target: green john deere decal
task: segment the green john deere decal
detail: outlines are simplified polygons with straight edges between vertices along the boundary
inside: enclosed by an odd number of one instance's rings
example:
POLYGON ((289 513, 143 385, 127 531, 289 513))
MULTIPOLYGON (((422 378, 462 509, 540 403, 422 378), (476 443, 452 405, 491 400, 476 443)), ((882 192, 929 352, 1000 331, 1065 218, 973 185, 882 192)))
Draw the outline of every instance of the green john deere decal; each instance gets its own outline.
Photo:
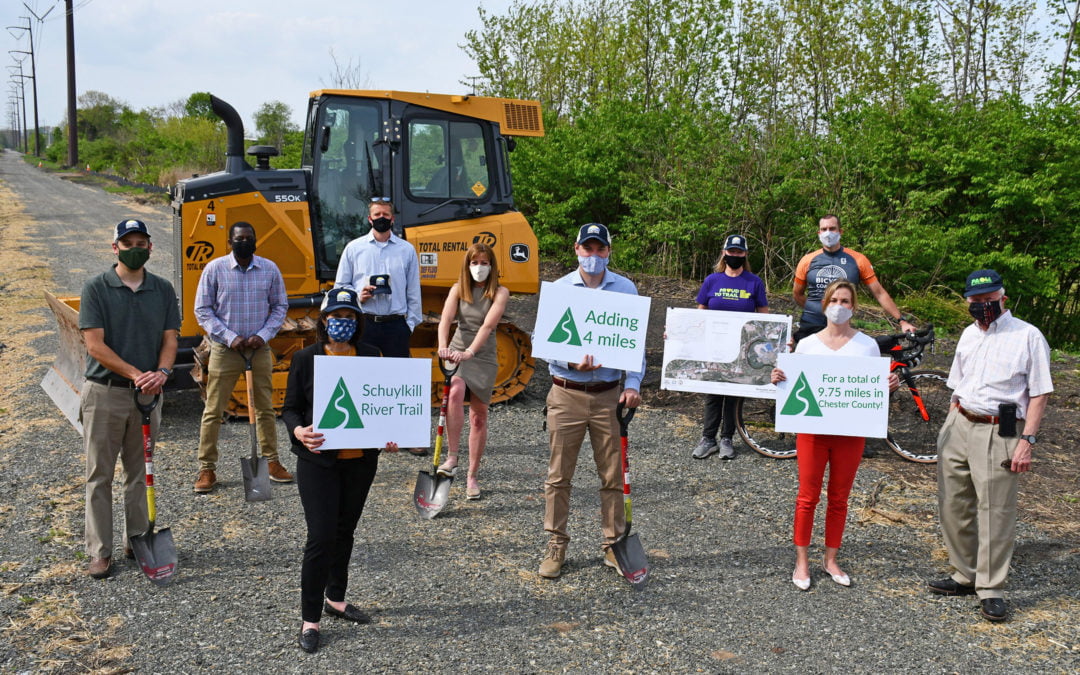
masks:
POLYGON ((780 414, 793 416, 800 415, 816 417, 823 417, 822 413, 804 373, 800 373, 799 377, 792 389, 782 409, 780 414))
POLYGON ((566 343, 573 346, 580 346, 582 345, 573 316, 569 307, 568 307, 556 326, 548 339, 549 342, 558 343, 566 343))
POLYGON ((322 416, 319 427, 325 429, 330 429, 342 427, 348 429, 362 429, 364 426, 342 377, 340 378, 322 416))

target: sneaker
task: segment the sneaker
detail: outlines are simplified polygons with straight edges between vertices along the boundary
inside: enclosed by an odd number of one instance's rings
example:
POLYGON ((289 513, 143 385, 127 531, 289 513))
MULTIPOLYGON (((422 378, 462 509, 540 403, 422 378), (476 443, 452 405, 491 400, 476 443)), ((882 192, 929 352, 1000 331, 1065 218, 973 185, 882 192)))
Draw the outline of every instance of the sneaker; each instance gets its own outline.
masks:
POLYGON ((603 561, 605 566, 615 569, 619 574, 623 574, 612 549, 608 548, 605 552, 603 561))
POLYGON ((693 451, 692 456, 696 459, 704 459, 719 451, 715 440, 708 439, 703 437, 693 451))
POLYGON ((194 492, 199 493, 208 493, 212 491, 217 482, 215 472, 212 470, 200 470, 197 480, 194 485, 194 492))
POLYGON ((735 458, 735 451, 733 445, 732 439, 728 438, 722 438, 719 445, 720 458, 726 460, 730 460, 735 458))
POLYGON ((268 462, 269 476, 271 481, 282 483, 289 483, 293 482, 293 476, 278 460, 269 460, 268 462))
POLYGON ((96 579, 103 579, 109 576, 111 561, 110 557, 99 558, 91 557, 87 571, 90 576, 96 579))
POLYGON ((549 543, 544 557, 539 568, 539 574, 541 577, 554 579, 559 577, 561 573, 561 569, 565 562, 566 548, 555 543, 549 543))

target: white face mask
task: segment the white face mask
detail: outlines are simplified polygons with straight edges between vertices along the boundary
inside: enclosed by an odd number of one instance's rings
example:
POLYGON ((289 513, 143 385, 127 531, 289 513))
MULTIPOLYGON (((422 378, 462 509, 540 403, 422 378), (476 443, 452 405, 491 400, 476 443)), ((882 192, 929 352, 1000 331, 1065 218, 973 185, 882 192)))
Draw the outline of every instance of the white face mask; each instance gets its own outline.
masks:
POLYGON ((840 240, 840 233, 835 231, 823 231, 818 233, 819 239, 823 246, 827 248, 831 248, 837 245, 840 240))
POLYGON ((470 264, 469 268, 470 274, 475 282, 480 283, 485 282, 489 276, 491 269, 490 265, 470 264))
POLYGON ((825 308, 824 313, 828 320, 835 324, 845 324, 849 322, 853 313, 851 309, 838 304, 832 304, 825 308))

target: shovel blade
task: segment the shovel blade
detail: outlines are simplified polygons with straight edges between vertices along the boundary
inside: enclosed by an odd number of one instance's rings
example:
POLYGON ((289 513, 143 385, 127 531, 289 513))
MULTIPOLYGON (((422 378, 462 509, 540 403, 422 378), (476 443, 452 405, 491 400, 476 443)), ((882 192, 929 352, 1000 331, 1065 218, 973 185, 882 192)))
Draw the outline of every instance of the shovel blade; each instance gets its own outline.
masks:
POLYGON ((436 474, 419 471, 414 490, 413 503, 422 519, 433 519, 448 503, 450 490, 453 478, 440 476, 436 474))
POLYGON ((155 533, 152 527, 146 533, 129 537, 130 544, 137 561, 144 575, 155 585, 162 586, 169 584, 172 580, 177 568, 178 560, 172 534, 170 528, 163 528, 155 533))
POLYGON ((610 546, 619 566, 619 570, 636 591, 645 588, 648 575, 648 561, 643 547, 637 533, 622 538, 610 546))
POLYGON ((264 456, 254 458, 244 458, 240 460, 242 470, 246 501, 253 502, 271 500, 271 484, 269 474, 268 461, 264 456))

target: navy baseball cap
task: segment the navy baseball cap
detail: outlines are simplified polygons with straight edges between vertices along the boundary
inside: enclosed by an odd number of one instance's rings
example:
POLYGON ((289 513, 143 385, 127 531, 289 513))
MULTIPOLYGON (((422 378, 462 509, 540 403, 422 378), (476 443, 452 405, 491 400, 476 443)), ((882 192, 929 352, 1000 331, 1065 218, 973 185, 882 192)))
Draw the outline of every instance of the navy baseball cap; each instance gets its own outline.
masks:
POLYGON ((608 229, 605 225, 598 223, 589 223, 580 227, 576 243, 581 244, 590 239, 596 239, 605 246, 610 246, 610 237, 608 229))
POLYGON ((727 237, 723 249, 730 249, 745 251, 744 252, 748 250, 745 239, 742 235, 734 234, 727 237))
POLYGON ((130 219, 119 222, 116 226, 115 231, 114 242, 118 241, 129 233, 140 233, 150 237, 146 224, 142 221, 134 219, 130 219))
POLYGON ((325 314, 341 308, 351 309, 359 315, 361 311, 357 294, 354 290, 342 287, 332 289, 326 293, 320 308, 321 313, 325 314))
POLYGON ((1002 278, 995 270, 989 269, 985 269, 975 271, 968 275, 966 282, 964 293, 964 298, 979 294, 994 292, 1002 288, 1003 284, 1002 278))

